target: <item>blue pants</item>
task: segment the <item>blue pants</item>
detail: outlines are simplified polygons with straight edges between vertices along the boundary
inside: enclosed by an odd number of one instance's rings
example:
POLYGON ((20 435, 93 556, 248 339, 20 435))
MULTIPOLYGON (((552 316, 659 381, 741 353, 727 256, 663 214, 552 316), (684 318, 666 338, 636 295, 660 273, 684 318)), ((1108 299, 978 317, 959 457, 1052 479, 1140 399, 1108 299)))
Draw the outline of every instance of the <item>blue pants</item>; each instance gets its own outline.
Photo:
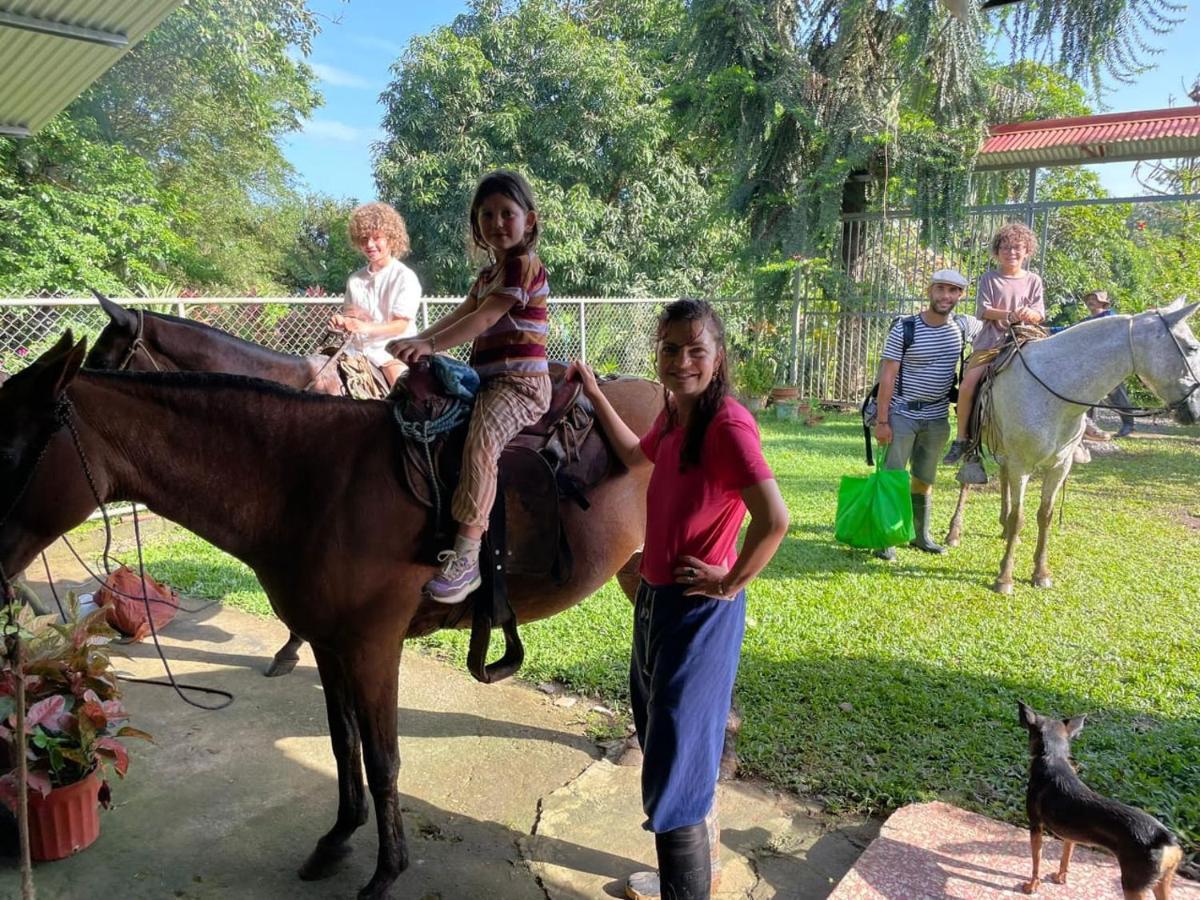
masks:
POLYGON ((658 834, 704 821, 713 804, 725 731, 744 633, 746 599, 743 591, 732 601, 683 596, 684 586, 652 586, 643 581, 637 591, 630 677, 631 708, 643 753, 642 790, 646 829, 658 834))

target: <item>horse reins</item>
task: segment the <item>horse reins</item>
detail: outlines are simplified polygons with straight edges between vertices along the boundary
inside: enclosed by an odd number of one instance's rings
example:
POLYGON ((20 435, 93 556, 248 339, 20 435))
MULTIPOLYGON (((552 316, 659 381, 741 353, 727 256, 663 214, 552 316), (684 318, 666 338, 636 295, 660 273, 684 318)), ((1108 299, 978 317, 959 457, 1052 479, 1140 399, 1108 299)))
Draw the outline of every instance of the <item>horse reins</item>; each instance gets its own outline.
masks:
POLYGON ((342 357, 355 336, 353 333, 348 333, 345 339, 333 354, 330 355, 306 385, 300 391, 307 392, 314 386, 329 367, 342 357))
MULTIPOLYGON (((1093 407, 1117 411, 1134 418, 1146 418, 1174 411, 1183 407, 1200 387, 1200 380, 1197 376, 1186 353, 1160 310, 1156 309, 1155 313, 1163 325, 1184 362, 1185 367, 1192 380, 1192 384, 1182 397, 1161 407, 1150 408, 1140 407, 1134 408, 1114 405, 1098 402, 1084 402, 1065 397, 1049 385, 1035 372, 1024 357, 1021 343, 1016 344, 1016 354, 1026 370, 1040 386, 1058 399, 1069 404, 1085 407, 1093 407)), ((1131 358, 1132 374, 1138 377, 1136 357, 1133 345, 1133 317, 1129 317, 1128 346, 1131 358)))
MULTIPOLYGON (((54 435, 63 427, 68 430, 91 494, 102 515, 106 533, 105 556, 106 560, 111 542, 111 522, 99 492, 74 422, 73 409, 69 396, 64 392, 56 403, 54 413, 55 426, 47 432, 43 444, 25 476, 22 485, 0 519, 0 525, 4 524, 31 483, 54 435)), ((162 649, 150 607, 149 593, 145 578, 145 569, 141 545, 140 528, 135 507, 134 514, 135 533, 143 595, 139 598, 143 601, 156 651, 167 674, 168 681, 127 678, 121 679, 133 683, 160 684, 172 687, 183 702, 198 708, 208 710, 218 710, 230 705, 234 698, 232 693, 224 690, 183 684, 176 681, 162 649), (215 705, 207 705, 191 699, 184 694, 184 690, 224 697, 223 701, 215 705)), ((0 577, 6 598, 16 596, 9 575, 0 563, 0 577)), ((62 611, 56 592, 55 599, 62 611)), ((49 580, 49 568, 47 563, 47 575, 49 580)))

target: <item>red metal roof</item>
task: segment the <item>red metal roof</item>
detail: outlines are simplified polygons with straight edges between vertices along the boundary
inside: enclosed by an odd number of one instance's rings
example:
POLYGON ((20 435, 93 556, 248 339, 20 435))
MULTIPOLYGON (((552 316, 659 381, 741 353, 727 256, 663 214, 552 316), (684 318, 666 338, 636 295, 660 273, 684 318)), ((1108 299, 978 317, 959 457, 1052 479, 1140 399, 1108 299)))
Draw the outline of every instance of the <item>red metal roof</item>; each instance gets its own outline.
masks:
POLYGON ((1050 166, 1077 165, 1103 162, 1200 156, 1200 106, 1185 107, 1037 121, 991 126, 977 160, 979 170, 998 170, 1050 166))

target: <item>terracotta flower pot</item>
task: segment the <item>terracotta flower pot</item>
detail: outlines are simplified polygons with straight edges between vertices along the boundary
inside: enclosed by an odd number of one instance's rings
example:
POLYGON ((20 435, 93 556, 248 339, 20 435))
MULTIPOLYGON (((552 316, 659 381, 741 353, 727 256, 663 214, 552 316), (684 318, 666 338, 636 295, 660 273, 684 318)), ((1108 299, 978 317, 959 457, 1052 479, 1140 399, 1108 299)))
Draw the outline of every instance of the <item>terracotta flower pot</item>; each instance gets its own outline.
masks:
POLYGON ((31 856, 34 861, 50 861, 65 858, 91 845, 99 836, 99 804, 98 795, 101 782, 93 771, 83 779, 70 785, 54 789, 45 797, 35 791, 31 792, 28 803, 29 813, 31 856))
POLYGON ((791 386, 780 386, 772 389, 771 394, 771 399, 774 403, 787 402, 794 402, 798 400, 800 392, 799 387, 791 386))

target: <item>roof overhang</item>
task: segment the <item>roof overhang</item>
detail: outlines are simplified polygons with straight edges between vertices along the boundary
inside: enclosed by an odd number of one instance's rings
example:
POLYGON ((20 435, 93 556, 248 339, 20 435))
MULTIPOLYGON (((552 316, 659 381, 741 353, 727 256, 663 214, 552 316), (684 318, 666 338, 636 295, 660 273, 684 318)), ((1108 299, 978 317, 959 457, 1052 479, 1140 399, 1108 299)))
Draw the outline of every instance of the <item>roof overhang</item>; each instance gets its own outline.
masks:
POLYGON ((0 0, 0 123, 0 136, 27 136, 39 129, 83 92, 179 4, 182 0, 0 0))
POLYGON ((991 171, 1200 156, 1200 106, 1195 106, 1018 123, 992 126, 976 161, 976 170, 991 171))

